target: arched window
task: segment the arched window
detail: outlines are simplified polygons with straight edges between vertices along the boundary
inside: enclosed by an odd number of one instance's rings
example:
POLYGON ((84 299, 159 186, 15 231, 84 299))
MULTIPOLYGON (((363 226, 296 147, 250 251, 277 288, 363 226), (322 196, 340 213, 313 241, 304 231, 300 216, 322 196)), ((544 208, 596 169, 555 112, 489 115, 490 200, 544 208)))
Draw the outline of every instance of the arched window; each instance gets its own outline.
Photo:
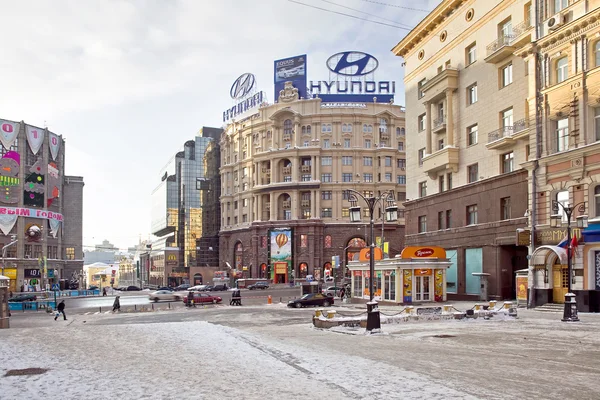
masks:
POLYGON ((284 134, 292 134, 292 121, 289 119, 288 119, 284 121, 284 134))
POLYGON ((597 185, 594 189, 594 193, 595 217, 600 217, 600 185, 597 185))
POLYGON ((568 57, 563 57, 556 61, 556 83, 560 83, 568 79, 568 57))
POLYGON ((365 124, 363 126, 363 133, 367 133, 368 131, 368 126, 369 125, 365 124))
POLYGON ((307 133, 310 134, 311 132, 311 125, 309 125, 305 128, 307 128, 307 133))
POLYGON ((332 239, 331 235, 326 235, 324 239, 324 247, 327 248, 331 248, 332 244, 332 239))
POLYGON ((396 130, 396 135, 399 136, 401 135, 401 131, 399 127, 397 127, 396 130))
POLYGON ((387 120, 383 118, 381 118, 380 121, 379 132, 382 133, 387 133, 387 120))
POLYGON ((302 126, 301 130, 302 132, 302 134, 306 134, 307 133, 306 128, 306 126, 302 126))

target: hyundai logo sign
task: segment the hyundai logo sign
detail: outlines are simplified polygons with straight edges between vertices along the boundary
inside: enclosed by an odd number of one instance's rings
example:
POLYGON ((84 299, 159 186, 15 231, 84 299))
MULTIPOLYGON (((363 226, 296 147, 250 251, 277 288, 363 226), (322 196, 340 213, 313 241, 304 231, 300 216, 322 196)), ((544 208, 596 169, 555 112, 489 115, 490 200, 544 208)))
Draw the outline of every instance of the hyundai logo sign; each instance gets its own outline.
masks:
POLYGON ((236 99, 240 99, 246 97, 250 93, 254 86, 255 82, 255 76, 251 73, 245 73, 238 77, 237 79, 233 84, 230 90, 230 94, 231 98, 236 99))
POLYGON ((352 76, 362 76, 374 72, 378 67, 378 60, 373 56, 369 54, 357 51, 348 51, 346 52, 342 52, 335 54, 328 59, 326 63, 329 70, 339 75, 352 76))

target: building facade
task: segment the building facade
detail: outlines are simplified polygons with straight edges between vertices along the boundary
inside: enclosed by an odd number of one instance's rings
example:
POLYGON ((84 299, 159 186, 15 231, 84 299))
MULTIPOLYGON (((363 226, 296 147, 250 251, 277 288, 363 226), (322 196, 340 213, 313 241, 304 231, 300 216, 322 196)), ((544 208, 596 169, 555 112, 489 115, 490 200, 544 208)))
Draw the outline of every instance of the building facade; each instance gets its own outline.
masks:
POLYGON ((1 141, 0 150, 0 192, 0 245, 3 249, 2 260, 2 274, 10 277, 10 291, 49 289, 63 279, 76 283, 82 274, 83 264, 82 239, 83 178, 64 175, 65 155, 65 142, 62 137, 48 130, 20 122, 0 120, 1 141))
MULTIPOLYGON (((365 236, 369 221, 365 215, 363 224, 351 224, 349 217, 349 189, 354 189, 368 196, 376 196, 386 191, 392 191, 394 200, 404 201, 406 169, 404 151, 405 133, 403 108, 389 103, 325 103, 319 98, 299 99, 297 90, 289 84, 281 93, 278 103, 262 106, 251 117, 228 124, 221 138, 221 195, 220 266, 237 276, 271 279, 276 282, 287 282, 313 275, 317 280, 335 272, 331 257, 338 256, 343 265, 371 240, 365 236)), ((404 218, 392 223, 382 223, 380 208, 375 208, 376 236, 389 243, 389 254, 399 253, 403 246, 404 218)))
POLYGON ((449 298, 475 298, 480 292, 479 272, 489 274, 488 292, 491 298, 515 298, 515 271, 527 268, 528 246, 515 243, 515 231, 527 226, 528 194, 528 170, 523 166, 532 159, 531 150, 535 148, 535 126, 534 85, 535 65, 527 51, 535 37, 533 18, 535 9, 530 0, 444 0, 393 48, 393 52, 405 60, 406 129, 409 133, 406 145, 407 172, 406 246, 442 246, 453 263, 447 272, 447 292, 449 298))
POLYGON ((161 181, 152 194, 152 234, 159 238, 152 243, 147 259, 148 285, 177 285, 198 279, 202 280, 197 261, 197 240, 203 236, 203 221, 201 201, 201 185, 204 178, 204 155, 211 142, 220 138, 221 129, 204 127, 194 139, 186 142, 183 150, 175 154, 161 171, 161 181))

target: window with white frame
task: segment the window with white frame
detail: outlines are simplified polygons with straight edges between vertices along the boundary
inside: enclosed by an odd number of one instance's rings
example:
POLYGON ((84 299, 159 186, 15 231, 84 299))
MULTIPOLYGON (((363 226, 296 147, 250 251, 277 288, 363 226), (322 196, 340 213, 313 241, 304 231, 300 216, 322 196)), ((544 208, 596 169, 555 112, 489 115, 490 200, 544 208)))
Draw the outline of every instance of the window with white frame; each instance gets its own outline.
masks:
POLYGON ((332 164, 332 156, 322 156, 321 159, 321 165, 324 166, 331 166, 332 164))
POLYGON ((286 119, 284 122, 283 127, 284 125, 284 134, 289 135, 287 134, 292 134, 292 122, 290 119, 286 119))
POLYGON ((397 147, 398 151, 404 151, 404 142, 399 141, 398 143, 397 141, 397 147))
POLYGON ((470 146, 477 144, 478 140, 478 125, 476 124, 467 128, 467 145, 470 146))
POLYGON ((568 57, 563 57, 556 61, 556 83, 560 83, 568 79, 568 57))
POLYGON ((420 181, 418 185, 419 189, 419 197, 426 197, 427 195, 427 182, 425 181, 421 182, 420 181))
POLYGON ((476 205, 470 205, 466 207, 467 219, 467 225, 473 225, 478 223, 478 206, 476 205))
POLYGON ((379 132, 382 133, 387 133, 387 120, 383 118, 381 118, 380 121, 379 132))
POLYGON ((418 233, 422 233, 427 232, 427 217, 424 215, 418 217, 418 233))
POLYGON ((368 149, 369 148, 371 148, 371 144, 372 144, 370 139, 365 139, 364 142, 364 147, 368 149))
POLYGON ((325 149, 329 149, 331 147, 330 142, 330 140, 328 139, 324 139, 323 142, 323 148, 325 149))
POLYGON ((513 82, 513 67, 512 63, 509 64, 504 66, 501 70, 501 87, 503 88, 509 85, 513 82))
POLYGON ((596 185, 594 189, 594 205, 595 207, 594 212, 595 217, 600 217, 600 185, 596 185))
POLYGON ((330 173, 325 173, 321 175, 321 181, 324 182, 332 182, 332 174, 330 173))
POLYGON ((402 185, 406 184, 406 176, 404 175, 397 175, 397 184, 402 184, 402 185))
POLYGON ((468 104, 471 105, 477 102, 478 97, 477 92, 477 85, 476 83, 471 85, 467 88, 467 94, 468 104))
POLYGON ((373 174, 371 173, 365 173, 364 172, 363 177, 364 182, 373 182, 373 174))
POLYGON ((554 200, 558 203, 562 204, 562 208, 561 206, 557 206, 557 209, 552 209, 552 214, 556 214, 561 215, 561 218, 562 222, 567 222, 567 217, 565 211, 564 213, 563 207, 564 207, 569 207, 570 203, 569 198, 569 192, 568 190, 564 190, 556 193, 554 200))
POLYGON ((352 173, 343 173, 342 176, 342 181, 345 182, 352 182, 352 173))
POLYGON ((332 132, 332 125, 330 124, 322 124, 322 133, 325 133, 332 132))
POLYGON ((508 173, 514 171, 514 154, 511 150, 511 152, 506 153, 501 156, 502 166, 502 173, 508 173))
POLYGON ((332 191, 322 191, 321 194, 321 199, 324 200, 332 200, 332 191))
POLYGON ((351 139, 347 138, 345 140, 344 138, 343 147, 346 148, 350 148, 351 146, 351 139))
POLYGON ((556 140, 557 145, 556 146, 556 150, 557 152, 568 150, 569 146, 569 123, 568 118, 564 118, 557 121, 556 140))
POLYGON ((501 112, 501 124, 504 129, 513 127, 513 109, 511 108, 501 112))
POLYGON ((372 166, 373 164, 373 159, 374 158, 365 156, 364 158, 363 156, 363 165, 366 166, 372 166))
POLYGON ((594 47, 594 66, 596 67, 600 66, 600 40, 599 40, 595 42, 594 47))
POLYGON ((421 132, 425 130, 426 128, 426 114, 422 114, 418 116, 418 131, 421 132))
POLYGON ((468 177, 468 183, 478 182, 478 165, 477 163, 475 164, 470 165, 467 167, 468 177))
POLYGON ((347 166, 351 166, 353 164, 352 161, 352 156, 342 156, 342 165, 347 166))
POLYGON ((568 7, 569 3, 569 0, 554 0, 554 13, 557 13, 564 9, 568 7))
POLYGON ((476 43, 472 43, 471 45, 467 47, 465 52, 466 54, 466 64, 467 66, 475 62, 477 59, 476 43))
POLYGON ((600 107, 596 107, 595 109, 594 107, 594 121, 595 139, 596 141, 600 141, 600 107))
POLYGON ((418 82, 418 99, 421 99, 423 96, 424 98, 424 93, 423 89, 422 89, 426 82, 426 79, 422 79, 422 80, 418 82))
POLYGON ((385 182, 392 182, 392 173, 385 173, 385 182))
POLYGON ((423 160, 425 153, 426 148, 423 148, 418 150, 418 160, 419 166, 422 166, 423 164, 423 160))

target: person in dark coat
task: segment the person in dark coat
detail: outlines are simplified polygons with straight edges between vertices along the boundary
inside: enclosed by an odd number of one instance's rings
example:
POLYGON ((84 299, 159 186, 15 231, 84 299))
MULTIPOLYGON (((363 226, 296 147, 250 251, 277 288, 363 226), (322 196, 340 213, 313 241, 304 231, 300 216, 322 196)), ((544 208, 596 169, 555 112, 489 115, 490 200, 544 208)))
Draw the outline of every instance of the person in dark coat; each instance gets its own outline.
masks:
POLYGON ((103 296, 107 296, 107 291, 105 286, 103 289, 103 296))
POLYGON ((57 313, 54 319, 56 321, 61 312, 65 320, 67 320, 66 315, 64 309, 65 309, 65 305, 64 300, 61 300, 57 307, 57 313))
POLYGON ((120 296, 116 296, 116 297, 113 304, 113 314, 116 311, 120 311, 120 296))
POLYGON ((241 291, 238 289, 237 289, 232 292, 231 302, 230 300, 230 305, 237 305, 241 306, 241 291))

